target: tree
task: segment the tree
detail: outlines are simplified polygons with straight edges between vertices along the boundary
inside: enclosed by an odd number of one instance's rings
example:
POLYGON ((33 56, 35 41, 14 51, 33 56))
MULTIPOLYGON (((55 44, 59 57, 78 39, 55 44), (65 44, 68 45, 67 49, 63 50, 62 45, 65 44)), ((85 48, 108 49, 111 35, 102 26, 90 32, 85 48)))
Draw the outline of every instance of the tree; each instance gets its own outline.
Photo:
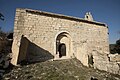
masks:
POLYGON ((116 51, 119 55, 120 54, 120 39, 116 41, 116 51))
POLYGON ((120 39, 116 41, 116 45, 119 45, 120 47, 120 39))
POLYGON ((116 41, 116 44, 110 44, 110 53, 115 54, 116 53, 120 54, 120 39, 116 41))
POLYGON ((4 21, 4 16, 1 12, 0 15, 0 19, 4 21))

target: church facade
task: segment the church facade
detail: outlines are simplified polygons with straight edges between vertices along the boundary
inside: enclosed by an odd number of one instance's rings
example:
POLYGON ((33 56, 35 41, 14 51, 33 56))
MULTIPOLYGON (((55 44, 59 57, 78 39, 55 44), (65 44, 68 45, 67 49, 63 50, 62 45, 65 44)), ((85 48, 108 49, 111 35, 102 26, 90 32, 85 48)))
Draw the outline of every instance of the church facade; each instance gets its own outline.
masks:
POLYGON ((65 59, 76 58, 81 61, 82 64, 86 66, 90 66, 96 68, 104 70, 107 70, 107 67, 103 66, 109 61, 107 56, 109 53, 108 31, 108 28, 106 24, 94 21, 91 14, 86 12, 85 19, 68 16, 46 12, 28 9, 24 9, 18 8, 17 10, 16 8, 16 13, 14 27, 14 38, 12 48, 13 55, 11 63, 15 65, 19 64, 22 61, 31 61, 29 62, 36 61, 56 60, 65 59))

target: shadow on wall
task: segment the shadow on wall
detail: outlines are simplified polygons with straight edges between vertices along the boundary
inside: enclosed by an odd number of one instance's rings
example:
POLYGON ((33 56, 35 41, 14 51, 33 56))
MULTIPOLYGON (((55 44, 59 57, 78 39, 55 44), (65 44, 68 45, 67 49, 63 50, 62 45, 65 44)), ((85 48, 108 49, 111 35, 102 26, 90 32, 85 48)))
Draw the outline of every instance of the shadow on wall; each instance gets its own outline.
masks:
POLYGON ((29 39, 28 41, 27 37, 22 36, 21 41, 19 52, 18 60, 18 64, 26 64, 39 62, 43 62, 54 58, 54 56, 48 51, 39 46, 34 43, 32 43, 29 39))

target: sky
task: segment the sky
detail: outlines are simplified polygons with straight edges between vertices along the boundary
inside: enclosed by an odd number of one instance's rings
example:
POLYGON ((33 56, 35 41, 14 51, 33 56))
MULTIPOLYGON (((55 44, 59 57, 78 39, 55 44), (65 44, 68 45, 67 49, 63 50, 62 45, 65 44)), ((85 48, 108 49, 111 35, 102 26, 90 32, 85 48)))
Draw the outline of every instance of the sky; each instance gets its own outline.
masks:
POLYGON ((82 18, 84 18, 85 13, 87 12, 91 12, 92 15, 94 20, 100 22, 106 23, 108 25, 109 31, 109 43, 113 44, 114 42, 115 44, 116 40, 120 39, 120 0, 0 0, 0 13, 2 13, 3 14, 5 19, 4 21, 0 20, 0 27, 2 27, 2 30, 8 32, 13 30, 14 24, 15 12, 16 8, 25 8, 39 10, 49 12, 61 14, 71 16, 82 18))

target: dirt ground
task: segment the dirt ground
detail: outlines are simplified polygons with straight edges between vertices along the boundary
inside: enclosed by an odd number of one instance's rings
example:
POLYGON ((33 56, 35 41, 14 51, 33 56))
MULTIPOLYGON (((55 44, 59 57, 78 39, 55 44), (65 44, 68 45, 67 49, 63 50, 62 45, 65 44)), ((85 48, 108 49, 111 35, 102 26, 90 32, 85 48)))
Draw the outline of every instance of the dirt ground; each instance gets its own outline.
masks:
POLYGON ((120 80, 120 75, 111 74, 107 72, 93 69, 94 68, 89 68, 84 66, 76 59, 68 59, 66 60, 50 61, 41 62, 29 64, 18 67, 14 67, 9 73, 4 74, 3 79, 4 80, 120 80))

